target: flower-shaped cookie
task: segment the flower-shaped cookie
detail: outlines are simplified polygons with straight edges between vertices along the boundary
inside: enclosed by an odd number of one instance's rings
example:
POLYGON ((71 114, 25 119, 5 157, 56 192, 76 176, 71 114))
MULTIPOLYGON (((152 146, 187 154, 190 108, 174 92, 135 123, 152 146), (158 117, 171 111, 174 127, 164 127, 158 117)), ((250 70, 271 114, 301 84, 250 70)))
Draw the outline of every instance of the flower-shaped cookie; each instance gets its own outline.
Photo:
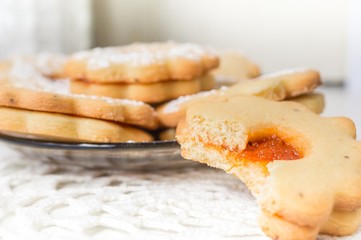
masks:
POLYGON ((220 99, 216 101, 199 103, 189 108, 185 120, 180 123, 177 130, 177 138, 182 148, 182 155, 186 158, 205 163, 213 167, 220 168, 236 176, 245 182, 255 196, 261 208, 260 225, 265 233, 273 239, 315 239, 319 232, 334 235, 346 235, 354 233, 361 222, 361 143, 355 140, 355 126, 349 118, 338 118, 322 117, 312 112, 300 104, 289 102, 274 102, 257 97, 245 96, 236 96, 230 99, 220 99))
POLYGON ((105 83, 150 83, 173 80, 190 80, 201 76, 210 70, 217 67, 219 63, 219 59, 211 50, 195 44, 187 43, 164 42, 162 43, 136 43, 124 46, 100 48, 78 52, 70 56, 64 67, 64 71, 67 76, 73 79, 84 80, 88 82, 105 83))

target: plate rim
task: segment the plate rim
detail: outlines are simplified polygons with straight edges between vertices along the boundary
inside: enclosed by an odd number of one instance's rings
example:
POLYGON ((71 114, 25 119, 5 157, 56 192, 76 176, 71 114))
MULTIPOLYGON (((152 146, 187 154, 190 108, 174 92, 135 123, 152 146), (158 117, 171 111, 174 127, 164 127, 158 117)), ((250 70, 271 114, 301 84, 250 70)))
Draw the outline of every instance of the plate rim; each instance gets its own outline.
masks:
POLYGON ((0 140, 9 143, 17 145, 32 147, 52 149, 73 150, 99 150, 122 149, 129 149, 127 150, 136 149, 145 149, 164 148, 168 148, 181 147, 176 140, 163 140, 148 142, 127 142, 107 143, 85 142, 69 142, 52 140, 40 139, 29 138, 17 136, 7 135, 9 134, 0 133, 0 140))

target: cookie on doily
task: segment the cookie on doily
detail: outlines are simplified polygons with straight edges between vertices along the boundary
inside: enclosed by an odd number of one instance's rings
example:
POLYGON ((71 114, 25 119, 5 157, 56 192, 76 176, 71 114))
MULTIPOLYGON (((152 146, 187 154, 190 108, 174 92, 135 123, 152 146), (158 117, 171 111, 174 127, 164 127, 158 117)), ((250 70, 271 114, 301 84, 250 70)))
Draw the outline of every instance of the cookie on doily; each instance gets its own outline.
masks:
POLYGON ((361 175, 358 171, 361 167, 361 143, 355 140, 355 127, 353 121, 343 117, 335 118, 319 116, 300 104, 289 102, 277 102, 251 96, 235 96, 227 100, 221 99, 210 102, 202 102, 188 108, 186 118, 178 125, 176 138, 181 145, 183 157, 219 168, 241 179, 250 189, 256 198, 261 210, 259 223, 263 231, 273 239, 300 239, 304 240, 315 239, 319 233, 342 236, 354 233, 360 225, 361 219, 361 175))

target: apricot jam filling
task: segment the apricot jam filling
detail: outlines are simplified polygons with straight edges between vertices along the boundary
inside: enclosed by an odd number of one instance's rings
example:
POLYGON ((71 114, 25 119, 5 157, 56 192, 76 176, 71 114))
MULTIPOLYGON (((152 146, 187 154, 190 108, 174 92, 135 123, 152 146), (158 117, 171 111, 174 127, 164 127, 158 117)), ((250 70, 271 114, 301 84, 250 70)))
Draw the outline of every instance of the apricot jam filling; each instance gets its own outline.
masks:
MULTIPOLYGON (((275 160, 295 160, 303 158, 303 152, 293 146, 289 142, 285 141, 281 138, 275 134, 264 137, 261 137, 250 140, 247 145, 245 149, 239 152, 232 150, 228 150, 226 154, 231 161, 232 166, 231 169, 234 167, 244 166, 245 167, 249 165, 255 166, 260 168, 265 175, 269 175, 268 174, 267 164, 275 160)), ((220 152, 223 152, 228 149, 224 146, 218 146, 208 143, 205 147, 213 149, 220 152)))
POLYGON ((241 152, 242 153, 237 154, 237 158, 244 160, 255 162, 268 162, 276 160, 294 160, 299 159, 303 157, 301 153, 289 143, 286 142, 276 135, 272 135, 270 136, 261 138, 253 140, 248 142, 246 149, 241 152))

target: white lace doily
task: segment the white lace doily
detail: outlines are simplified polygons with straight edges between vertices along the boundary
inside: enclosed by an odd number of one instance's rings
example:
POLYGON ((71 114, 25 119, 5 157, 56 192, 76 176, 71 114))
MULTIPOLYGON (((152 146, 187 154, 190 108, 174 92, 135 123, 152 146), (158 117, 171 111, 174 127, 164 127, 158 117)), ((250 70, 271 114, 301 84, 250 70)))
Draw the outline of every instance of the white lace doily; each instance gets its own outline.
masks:
MULTIPOLYGON (((205 167, 153 172, 117 172, 89 170, 80 168, 46 164, 25 159, 0 143, 0 239, 8 240, 39 239, 53 240, 58 239, 182 239, 243 239, 256 240, 267 239, 257 225, 258 208, 254 200, 245 187, 240 181, 221 171, 205 167)), ((352 236, 341 238, 335 238, 324 236, 318 238, 324 240, 338 239, 351 240, 361 239, 361 232, 352 236)))

